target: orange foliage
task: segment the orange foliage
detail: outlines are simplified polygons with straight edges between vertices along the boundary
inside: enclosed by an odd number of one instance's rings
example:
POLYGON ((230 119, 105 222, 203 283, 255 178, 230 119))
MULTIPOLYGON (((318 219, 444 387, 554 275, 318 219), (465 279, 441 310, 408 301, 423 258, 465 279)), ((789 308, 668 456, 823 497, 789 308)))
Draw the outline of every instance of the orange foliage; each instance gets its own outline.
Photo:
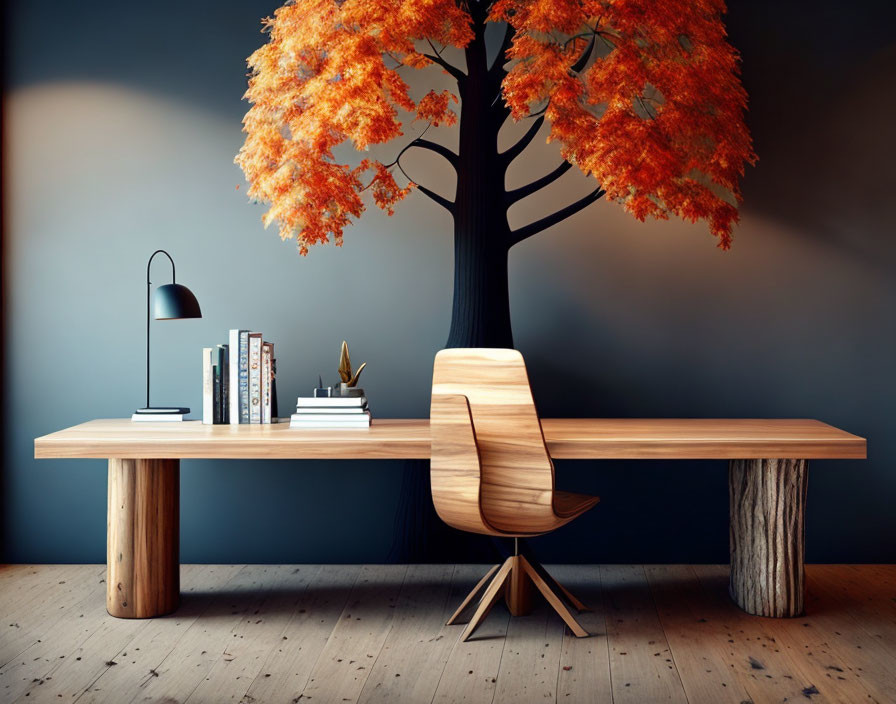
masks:
MULTIPOLYGON (((676 215, 692 221, 705 220, 723 248, 728 247, 740 197, 738 180, 755 157, 743 118, 747 97, 739 81, 737 52, 725 40, 723 0, 500 0, 492 3, 488 21, 508 23, 515 35, 505 58, 511 63, 503 84, 503 97, 515 120, 542 113, 550 124, 550 139, 559 143, 563 157, 597 180, 607 194, 640 219, 676 215), (576 65, 583 53, 593 54, 584 65, 576 65)), ((370 189, 375 203, 388 212, 413 186, 398 187, 388 164, 366 159, 354 168, 335 159, 332 149, 346 141, 359 151, 402 135, 400 110, 435 126, 455 124, 457 117, 450 105, 459 99, 449 91, 431 92, 415 103, 399 70, 430 67, 431 42, 462 48, 474 37, 465 4, 447 0, 300 0, 279 8, 268 24, 271 39, 248 59, 251 72, 246 98, 253 104, 244 119, 245 143, 236 159, 250 184, 249 197, 271 204, 263 222, 279 222, 281 238, 296 235, 303 255, 311 244, 342 239, 344 227, 364 211, 363 191, 370 189)))

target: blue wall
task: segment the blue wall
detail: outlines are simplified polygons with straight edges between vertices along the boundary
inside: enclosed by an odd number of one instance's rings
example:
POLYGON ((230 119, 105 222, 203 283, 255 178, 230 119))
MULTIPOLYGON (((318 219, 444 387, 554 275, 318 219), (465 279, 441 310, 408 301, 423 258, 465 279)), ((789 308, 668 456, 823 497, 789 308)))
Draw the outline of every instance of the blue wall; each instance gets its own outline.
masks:
MULTIPOLYGON (((228 327, 259 329, 276 344, 284 408, 322 374, 334 377, 340 340, 349 339, 356 362, 370 363, 363 379, 378 417, 425 416, 433 355, 446 339, 450 313, 452 248, 449 218, 417 193, 391 219, 372 211, 347 233, 345 248, 316 248, 306 260, 260 225, 261 206, 247 204, 234 155, 241 143, 245 58, 262 40, 259 19, 276 8, 275 2, 7 3, 4 120, 4 392, 3 553, 8 562, 102 562, 105 558, 105 462, 98 460, 33 461, 33 437, 92 418, 125 416, 143 401, 144 266, 154 248, 167 248, 202 305, 203 319, 154 325, 154 400, 200 407, 200 348, 225 341, 228 327)), ((742 55, 760 164, 746 174, 743 217, 731 253, 719 252, 703 227, 671 222, 639 224, 613 204, 601 202, 511 252, 511 298, 515 339, 528 362, 541 414, 579 416, 815 417, 869 438, 868 461, 813 462, 809 487, 808 558, 813 561, 896 561, 896 435, 892 430, 896 392, 896 253, 892 227, 894 71, 891 10, 822 1, 803 11, 769 2, 734 2, 727 24, 742 55)), ((182 465, 182 560, 186 562, 384 561, 392 543, 403 467, 402 463, 184 461, 182 465)), ((727 560, 727 478, 723 462, 558 462, 558 484, 604 497, 599 507, 558 534, 533 541, 544 561, 715 562, 727 560)), ((571 172, 554 190, 521 205, 511 215, 520 224, 589 187, 571 172)), ((557 154, 540 146, 511 177, 511 187, 547 170, 557 154)), ((411 162, 419 181, 450 190, 433 161, 411 162)), ((165 262, 158 262, 154 280, 167 280, 165 262)))

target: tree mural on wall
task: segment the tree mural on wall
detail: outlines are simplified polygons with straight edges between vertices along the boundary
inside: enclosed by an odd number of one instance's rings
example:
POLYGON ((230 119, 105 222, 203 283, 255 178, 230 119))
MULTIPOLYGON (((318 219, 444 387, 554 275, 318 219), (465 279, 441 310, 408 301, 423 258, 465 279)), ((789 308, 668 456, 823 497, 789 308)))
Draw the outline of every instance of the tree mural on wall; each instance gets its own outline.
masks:
MULTIPOLYGON (((282 238, 296 237, 302 255, 321 242, 341 244, 345 228, 364 213, 366 199, 388 212, 414 188, 450 213, 454 222, 454 298, 447 347, 513 347, 506 266, 510 247, 568 218, 603 197, 614 200, 640 220, 674 216, 705 221, 721 247, 728 249, 740 199, 739 178, 755 157, 743 118, 747 97, 739 81, 737 52, 726 42, 722 0, 313 0, 299 0, 281 7, 265 24, 271 39, 249 58, 250 74, 247 98, 252 104, 244 120, 245 143, 236 159, 249 181, 249 197, 271 204, 263 219, 266 225, 277 222, 282 238), (574 167, 595 181, 587 195, 518 228, 509 226, 508 209, 552 184, 574 167), (560 149, 561 164, 518 188, 506 188, 506 172, 545 127, 560 149), (410 179, 400 160, 411 149, 429 150, 458 175, 453 199, 410 179), (414 99, 404 76, 415 70, 443 71, 453 89, 433 89, 414 99), (355 165, 338 161, 334 150, 348 145, 361 152, 393 141, 396 146, 390 161, 365 158, 355 165), (498 134, 508 120, 524 122, 518 142, 499 152, 498 134), (437 128, 457 129, 457 152, 430 138, 437 128), (419 136, 406 138, 401 118, 419 124, 419 136), (487 46, 486 31, 491 23, 497 39, 487 46)), ((436 537, 441 525, 432 510, 425 470, 411 462, 405 469, 393 558, 403 561, 443 557, 459 537, 436 537)))
POLYGON ((366 191, 375 204, 389 213, 414 187, 452 215, 454 223, 454 299, 448 346, 512 346, 506 261, 510 247, 555 225, 603 197, 614 200, 638 219, 675 217, 705 221, 721 247, 729 247, 741 196, 737 181, 755 157, 743 118, 747 97, 739 81, 737 52, 726 42, 722 0, 468 0, 299 0, 279 8, 267 24, 271 39, 248 59, 251 72, 246 96, 252 104, 244 120, 245 143, 236 159, 248 179, 250 197, 269 204, 264 223, 278 222, 281 238, 296 237, 302 255, 319 242, 342 243, 344 228, 364 213, 366 191), (574 167, 595 181, 587 195, 521 227, 511 228, 506 214, 514 204, 548 186, 574 167), (531 144, 545 122, 564 161, 519 188, 505 188, 507 168, 531 144), (402 168, 401 158, 412 148, 435 152, 458 176, 453 200, 411 180, 402 168), (415 100, 403 76, 408 70, 444 70, 453 80, 453 90, 432 90, 415 100), (346 143, 359 151, 395 140, 397 154, 390 163, 366 157, 355 166, 338 161, 333 150, 346 143), (508 119, 529 122, 518 142, 499 152, 498 133, 508 119), (457 152, 427 137, 431 129, 456 125, 459 132, 457 152), (489 59, 485 36, 488 23, 497 23, 504 33, 495 59, 489 59), (424 127, 421 135, 403 142, 402 114, 424 127), (450 62, 448 46, 462 51, 464 61, 450 62))
MULTIPOLYGON (((448 347, 513 346, 508 295, 508 252, 512 246, 559 223, 603 197, 615 200, 638 219, 676 217, 705 221, 721 247, 729 247, 740 198, 738 180, 755 157, 743 118, 747 97, 739 81, 737 53, 726 41, 721 0, 310 0, 298 0, 280 8, 265 24, 270 40, 249 58, 250 76, 246 98, 253 104, 244 119, 245 143, 236 160, 248 178, 250 198, 271 204, 263 219, 266 226, 276 222, 282 238, 296 237, 302 255, 321 242, 341 244, 345 228, 363 215, 368 200, 388 212, 414 188, 452 215, 454 226, 454 295, 448 347), (520 227, 510 228, 508 209, 554 183, 574 167, 595 181, 587 195, 520 227), (544 128, 559 147, 562 163, 518 188, 506 188, 507 170, 544 128), (413 148, 432 152, 458 177, 453 199, 412 181, 400 161, 413 148), (444 71, 451 90, 438 90, 445 79, 433 74, 433 89, 413 99, 406 75, 416 70, 444 71), (365 154, 369 147, 396 144, 390 159, 364 158, 352 165, 336 158, 347 146, 365 154), (497 136, 508 120, 520 122, 520 139, 501 152, 497 136), (430 139, 438 128, 457 129, 457 151, 430 139), (405 138, 402 120, 417 124, 418 136, 405 138)), ((424 466, 406 462, 392 555, 397 561, 447 559, 464 536, 446 535, 433 510, 424 466)), ((469 544, 457 553, 470 560, 469 544)))

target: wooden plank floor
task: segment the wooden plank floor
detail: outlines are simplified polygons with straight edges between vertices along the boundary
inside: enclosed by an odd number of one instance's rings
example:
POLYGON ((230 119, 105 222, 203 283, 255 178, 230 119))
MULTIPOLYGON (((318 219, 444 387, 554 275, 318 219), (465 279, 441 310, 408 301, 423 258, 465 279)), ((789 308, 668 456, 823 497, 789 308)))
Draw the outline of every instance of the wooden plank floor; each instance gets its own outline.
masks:
POLYGON ((576 640, 543 603, 528 617, 510 619, 503 606, 497 606, 469 644, 458 641, 462 626, 444 626, 449 613, 484 572, 485 566, 405 565, 332 566, 192 565, 182 566, 183 603, 176 614, 153 620, 118 620, 105 614, 105 568, 97 565, 0 565, 0 702, 218 703, 439 702, 582 702, 730 704, 777 702, 896 702, 896 566, 808 566, 807 616, 780 620, 749 617, 727 599, 727 566, 556 566, 551 573, 594 608, 580 618, 593 637, 576 640))

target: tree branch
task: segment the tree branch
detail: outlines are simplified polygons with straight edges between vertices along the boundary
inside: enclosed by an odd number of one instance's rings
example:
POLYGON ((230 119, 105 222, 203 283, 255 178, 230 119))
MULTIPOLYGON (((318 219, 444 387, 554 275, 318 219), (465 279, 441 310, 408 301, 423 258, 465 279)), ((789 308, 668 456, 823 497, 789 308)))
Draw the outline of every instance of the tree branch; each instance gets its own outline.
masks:
POLYGON ((584 69, 587 64, 593 50, 597 33, 592 33, 588 45, 583 53, 571 67, 571 70, 576 73, 580 73, 584 69))
POLYGON ((418 147, 427 149, 436 153, 444 157, 456 170, 457 166, 458 155, 443 145, 423 139, 423 137, 433 124, 429 123, 425 129, 414 139, 401 149, 394 160, 385 166, 389 167, 398 164, 400 158, 407 150, 413 147, 418 147))
MULTIPOLYGON (((407 173, 400 164, 400 159, 405 150, 401 150, 403 152, 399 154, 394 163, 409 182, 413 182, 419 191, 444 208, 453 216, 455 209, 455 203, 443 197, 431 190, 415 182, 407 173)), ((413 145, 413 143, 408 145, 405 149, 413 145)))
POLYGON ((570 162, 564 160, 561 164, 552 171, 544 176, 524 186, 506 192, 505 197, 505 201, 508 207, 522 199, 536 192, 549 185, 558 179, 572 167, 570 162))
POLYGON ((498 156, 504 161, 505 165, 509 165, 516 157, 520 155, 533 140, 542 125, 544 121, 544 116, 539 116, 532 124, 528 130, 518 142, 498 156))
POLYGON ((503 67, 506 62, 506 51, 510 48, 515 32, 512 26, 508 24, 506 30, 501 46, 499 48, 494 61, 492 65, 489 69, 489 74, 493 76, 499 74, 504 73, 503 67))
POLYGON ((544 230, 580 211, 603 196, 606 191, 599 187, 587 195, 562 209, 529 224, 512 231, 509 237, 509 246, 513 246, 527 238, 544 230))
POLYGON ((440 66, 460 83, 464 81, 468 77, 465 73, 447 61, 439 55, 435 53, 432 54, 426 53, 421 54, 440 66))
POLYGON ((440 144, 423 139, 418 138, 409 144, 406 148, 415 147, 423 148, 438 154, 445 158, 456 170, 457 167, 458 155, 448 148, 440 144))
POLYGON ((454 202, 447 199, 427 188, 418 184, 416 186, 418 190, 435 202, 447 210, 450 214, 454 215, 454 202))

